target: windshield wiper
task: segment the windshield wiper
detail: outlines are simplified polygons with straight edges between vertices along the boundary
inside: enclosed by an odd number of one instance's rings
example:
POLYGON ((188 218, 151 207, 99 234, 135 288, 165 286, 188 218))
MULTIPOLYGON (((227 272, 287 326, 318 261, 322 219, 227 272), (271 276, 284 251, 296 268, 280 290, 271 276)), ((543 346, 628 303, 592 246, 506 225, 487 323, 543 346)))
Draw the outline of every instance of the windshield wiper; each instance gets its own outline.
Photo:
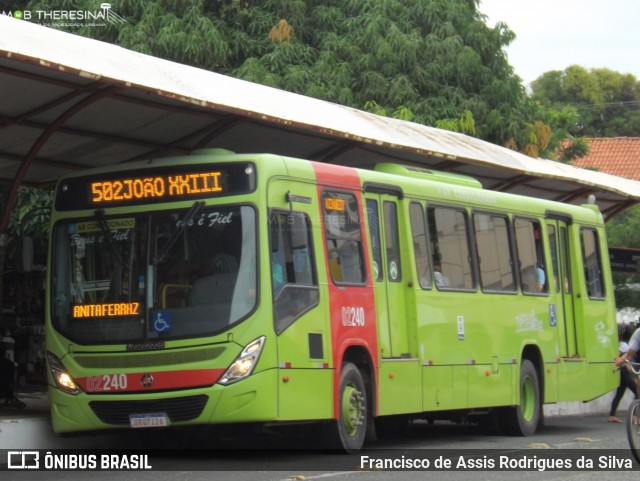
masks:
POLYGON ((165 260, 171 248, 187 227, 189 222, 196 217, 204 205, 204 201, 196 201, 187 212, 176 229, 162 248, 153 258, 153 265, 157 265, 165 260))

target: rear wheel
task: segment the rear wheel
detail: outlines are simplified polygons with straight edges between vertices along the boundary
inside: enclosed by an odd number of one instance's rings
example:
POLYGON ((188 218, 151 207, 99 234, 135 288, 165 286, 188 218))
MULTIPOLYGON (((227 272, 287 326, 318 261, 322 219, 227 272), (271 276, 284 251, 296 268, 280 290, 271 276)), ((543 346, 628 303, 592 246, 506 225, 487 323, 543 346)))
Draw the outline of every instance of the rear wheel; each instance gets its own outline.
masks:
POLYGON ((638 463, 640 463, 640 400, 636 400, 629 406, 627 418, 626 422, 627 426, 627 431, 628 441, 633 455, 638 463))
POLYGON ((540 421, 541 413, 541 401, 538 374, 532 362, 525 359, 522 363, 520 371, 519 388, 520 386, 520 400, 519 405, 513 407, 501 408, 498 413, 498 421, 502 430, 507 434, 518 436, 529 436, 534 434, 540 421))
POLYGON ((338 419, 330 427, 328 440, 330 447, 348 452, 358 451, 363 446, 367 427, 367 399, 365 385, 359 369, 353 363, 345 363, 342 369, 339 387, 339 408, 338 419))

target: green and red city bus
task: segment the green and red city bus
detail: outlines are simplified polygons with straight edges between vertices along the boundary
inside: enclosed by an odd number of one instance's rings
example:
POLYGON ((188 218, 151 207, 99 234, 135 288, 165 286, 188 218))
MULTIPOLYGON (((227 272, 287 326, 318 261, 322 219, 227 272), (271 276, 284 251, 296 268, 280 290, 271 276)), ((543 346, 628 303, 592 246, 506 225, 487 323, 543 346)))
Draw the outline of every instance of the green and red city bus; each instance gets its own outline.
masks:
POLYGON ((433 420, 480 414, 491 414, 508 434, 531 435, 542 421, 542 404, 595 399, 618 386, 611 364, 617 349, 615 309, 603 219, 595 204, 578 206, 485 190, 473 178, 385 163, 365 170, 267 154, 237 154, 212 148, 184 156, 95 169, 61 179, 55 193, 49 261, 46 336, 52 422, 56 433, 106 429, 240 423, 319 423, 326 431, 330 446, 352 451, 361 448, 369 427, 398 415, 433 420))

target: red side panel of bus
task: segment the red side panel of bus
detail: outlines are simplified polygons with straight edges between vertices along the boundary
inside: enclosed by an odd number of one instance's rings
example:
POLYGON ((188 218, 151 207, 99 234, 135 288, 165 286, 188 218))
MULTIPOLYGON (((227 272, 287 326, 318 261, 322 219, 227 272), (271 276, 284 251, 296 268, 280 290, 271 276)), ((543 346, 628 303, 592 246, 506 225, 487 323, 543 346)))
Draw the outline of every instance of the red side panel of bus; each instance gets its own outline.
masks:
MULTIPOLYGON (((338 395, 341 367, 345 351, 352 346, 359 346, 367 350, 372 363, 375 386, 377 386, 378 367, 375 300, 372 278, 369 272, 370 265, 368 243, 364 222, 365 215, 359 177, 355 169, 319 163, 313 163, 318 183, 318 198, 322 199, 323 192, 326 188, 350 192, 355 195, 359 208, 359 215, 363 252, 363 260, 365 264, 367 283, 363 286, 336 285, 328 273, 328 283, 333 364, 335 368, 334 385, 334 417, 339 416, 338 395), (350 312, 361 307, 364 311, 364 325, 357 325, 349 320, 350 312)), ((323 245, 324 259, 326 272, 330 273, 326 241, 323 245)), ((320 216, 323 233, 326 232, 324 223, 323 206, 320 204, 320 216)), ((378 413, 376 405, 374 412, 378 413)))

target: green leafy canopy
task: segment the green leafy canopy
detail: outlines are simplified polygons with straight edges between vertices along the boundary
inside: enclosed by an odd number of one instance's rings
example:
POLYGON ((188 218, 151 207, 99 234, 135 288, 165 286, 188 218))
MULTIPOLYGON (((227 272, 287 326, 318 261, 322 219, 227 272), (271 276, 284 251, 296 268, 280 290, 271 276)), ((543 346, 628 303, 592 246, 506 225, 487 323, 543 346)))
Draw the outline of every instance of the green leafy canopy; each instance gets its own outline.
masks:
MULTIPOLYGON (((147 0, 113 0, 111 9, 127 21, 100 28, 70 27, 71 32, 118 44, 130 49, 286 90, 419 123, 455 130, 503 145, 510 141, 521 150, 528 144, 536 113, 519 78, 508 63, 504 49, 516 36, 504 23, 489 28, 479 8, 479 0, 147 0)), ((29 1, 29 8, 50 9, 96 9, 94 0, 54 1, 29 1)))

